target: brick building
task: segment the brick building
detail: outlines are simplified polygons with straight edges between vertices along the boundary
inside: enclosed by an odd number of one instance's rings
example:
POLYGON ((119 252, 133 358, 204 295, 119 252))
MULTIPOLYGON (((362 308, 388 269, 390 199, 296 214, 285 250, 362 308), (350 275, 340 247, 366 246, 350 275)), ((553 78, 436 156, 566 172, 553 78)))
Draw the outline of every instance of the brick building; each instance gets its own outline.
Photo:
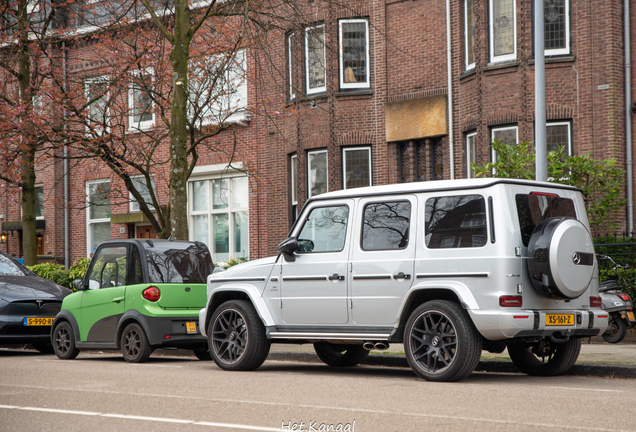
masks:
MULTIPOLYGON (((353 1, 345 7, 334 3, 310 2, 304 6, 306 18, 277 35, 270 35, 269 46, 246 50, 245 111, 230 129, 214 139, 217 147, 227 147, 236 135, 236 151, 230 167, 226 152, 203 153, 188 186, 190 238, 207 242, 218 261, 244 255, 253 259, 271 255, 288 231, 302 205, 310 196, 328 191, 379 184, 471 177, 470 162, 484 163, 495 157, 489 145, 494 137, 505 143, 533 141, 534 129, 533 2, 511 0, 451 0, 447 2, 427 0, 353 1)), ((623 1, 587 2, 576 0, 544 0, 546 61, 546 96, 548 147, 564 145, 572 155, 590 152, 595 159, 613 158, 627 168, 626 144, 624 22, 623 1)), ((153 235, 133 202, 97 208, 72 211, 70 220, 71 260, 88 255, 99 239, 153 235)), ((64 231, 59 180, 60 167, 53 163, 37 172, 43 199, 42 255, 61 259, 64 254, 64 231)), ((83 203, 109 175, 92 168, 80 174, 71 172, 70 203, 83 203)), ((19 208, 7 200, 2 230, 9 233, 9 241, 0 248, 18 256, 19 208)), ((75 50, 91 50, 90 45, 69 46, 69 63, 75 50)), ((636 43, 635 17, 631 15, 632 51, 636 43)), ((627 227, 627 211, 615 221, 627 227)), ((86 64, 76 63, 77 70, 86 71, 86 64)))

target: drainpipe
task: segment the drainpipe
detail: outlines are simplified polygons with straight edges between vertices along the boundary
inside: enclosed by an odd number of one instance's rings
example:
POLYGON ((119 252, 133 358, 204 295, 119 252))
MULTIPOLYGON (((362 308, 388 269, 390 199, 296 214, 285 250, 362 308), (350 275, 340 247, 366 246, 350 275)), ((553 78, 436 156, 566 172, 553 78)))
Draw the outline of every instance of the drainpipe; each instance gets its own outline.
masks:
POLYGON ((454 151, 453 128, 453 114, 452 91, 452 68, 451 59, 452 61, 451 52, 451 25, 450 4, 450 0, 446 0, 447 28, 447 56, 448 100, 448 118, 449 140, 449 150, 450 172, 450 178, 451 180, 455 178, 454 169, 454 151))
POLYGON ((626 154, 627 192, 628 209, 628 232, 633 236, 634 226, 633 207, 634 203, 633 196, 633 174, 632 169, 633 165, 632 152, 632 136, 631 113, 631 67, 630 24, 631 22, 629 0, 624 0, 624 29, 625 63, 625 98, 626 110, 625 114, 626 118, 626 154))
MULTIPOLYGON (((70 266, 69 225, 69 212, 68 208, 69 200, 69 178, 68 151, 67 140, 65 137, 64 141, 63 156, 63 184, 64 220, 64 261, 65 269, 68 270, 70 266)), ((64 93, 66 93, 67 87, 67 51, 65 41, 62 42, 63 58, 63 87, 64 93)), ((63 126, 65 130, 67 129, 66 120, 66 110, 63 111, 63 126)))

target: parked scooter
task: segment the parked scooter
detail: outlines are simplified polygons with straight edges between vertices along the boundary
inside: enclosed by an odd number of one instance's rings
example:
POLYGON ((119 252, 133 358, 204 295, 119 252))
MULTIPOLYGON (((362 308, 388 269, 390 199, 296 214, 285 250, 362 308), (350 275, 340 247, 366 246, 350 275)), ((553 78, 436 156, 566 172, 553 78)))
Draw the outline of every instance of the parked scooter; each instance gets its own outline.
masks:
MULTIPOLYGON (((602 306, 610 315, 607 330, 601 335, 606 342, 613 343, 619 343, 625 338, 628 327, 635 323, 635 319, 633 309, 633 304, 628 294, 620 291, 620 286, 616 280, 607 280, 599 285, 599 294, 602 300, 602 306)), ((603 255, 596 255, 601 259, 606 259, 613 263, 614 269, 619 268, 623 267, 616 264, 611 257, 603 255)))

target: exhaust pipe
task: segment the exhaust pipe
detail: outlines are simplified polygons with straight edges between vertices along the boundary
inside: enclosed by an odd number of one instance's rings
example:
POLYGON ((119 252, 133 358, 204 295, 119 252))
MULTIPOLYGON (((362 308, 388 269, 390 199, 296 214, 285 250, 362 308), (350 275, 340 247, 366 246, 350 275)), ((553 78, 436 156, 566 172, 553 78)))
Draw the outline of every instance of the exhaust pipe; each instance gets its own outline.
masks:
POLYGON ((364 349, 369 350, 385 351, 389 348, 389 344, 384 342, 380 342, 376 343, 367 341, 368 342, 364 342, 363 347, 364 349))

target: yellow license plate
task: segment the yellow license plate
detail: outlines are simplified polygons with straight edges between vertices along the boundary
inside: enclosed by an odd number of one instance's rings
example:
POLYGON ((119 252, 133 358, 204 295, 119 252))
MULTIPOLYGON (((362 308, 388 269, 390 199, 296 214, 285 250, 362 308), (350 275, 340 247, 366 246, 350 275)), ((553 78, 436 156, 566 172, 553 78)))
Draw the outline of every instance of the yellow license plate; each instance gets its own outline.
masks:
POLYGON ((546 326, 574 326, 574 314, 546 314, 546 326))
POLYGON ((188 334, 195 334, 197 333, 196 322, 186 322, 186 329, 188 334))
POLYGON ((23 322, 24 326, 49 326, 53 325, 54 317, 37 318, 35 317, 25 317, 24 319, 23 317, 23 322))
POLYGON ((634 313, 632 312, 627 312, 626 311, 627 315, 631 321, 635 321, 634 313))

